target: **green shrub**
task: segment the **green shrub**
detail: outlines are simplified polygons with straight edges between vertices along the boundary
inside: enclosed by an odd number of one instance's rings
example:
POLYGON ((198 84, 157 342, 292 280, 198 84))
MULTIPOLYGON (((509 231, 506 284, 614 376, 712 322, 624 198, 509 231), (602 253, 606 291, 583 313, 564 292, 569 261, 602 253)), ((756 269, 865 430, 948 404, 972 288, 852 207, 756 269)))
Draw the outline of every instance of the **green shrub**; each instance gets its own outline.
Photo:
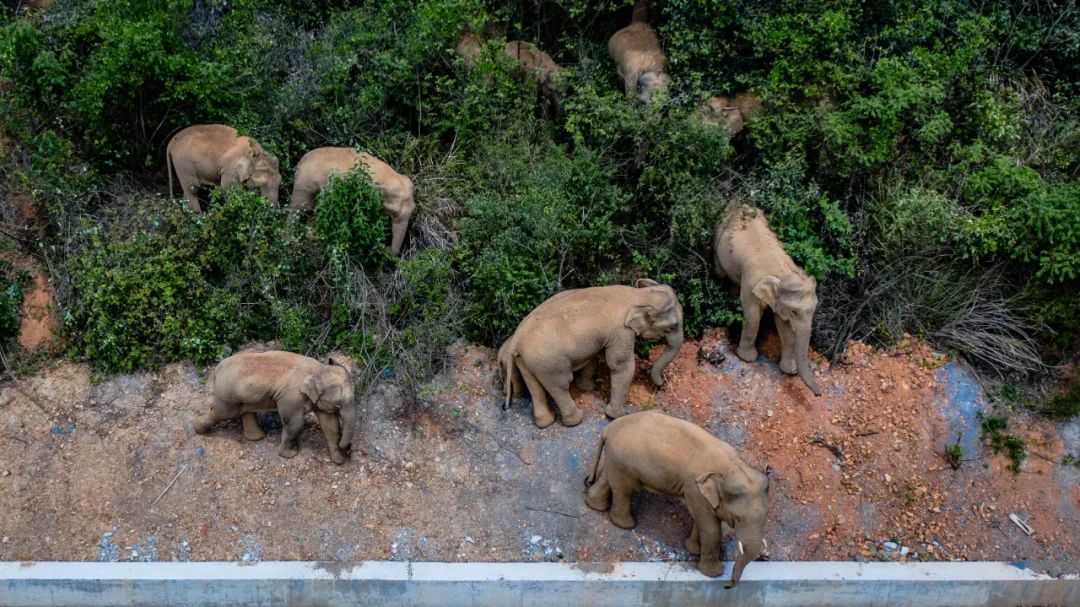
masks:
POLYGON ((172 202, 165 208, 158 230, 110 240, 99 236, 70 260, 66 271, 71 275, 73 297, 66 322, 73 354, 91 360, 108 371, 129 371, 187 357, 201 364, 211 362, 247 339, 266 334, 273 325, 272 303, 277 284, 304 267, 293 264, 301 256, 301 247, 284 233, 284 211, 270 206, 259 194, 234 190, 214 193, 209 213, 204 216, 191 211, 185 204, 172 202))
POLYGON ((13 342, 17 338, 20 328, 20 319, 19 312, 23 298, 23 291, 29 280, 28 273, 15 271, 8 262, 0 260, 0 346, 13 342))
POLYGON ((389 259, 386 243, 389 232, 389 222, 382 206, 382 195, 372 182, 365 167, 359 165, 346 176, 331 175, 329 182, 319 195, 314 222, 322 246, 328 253, 338 249, 366 267, 378 267, 389 259))

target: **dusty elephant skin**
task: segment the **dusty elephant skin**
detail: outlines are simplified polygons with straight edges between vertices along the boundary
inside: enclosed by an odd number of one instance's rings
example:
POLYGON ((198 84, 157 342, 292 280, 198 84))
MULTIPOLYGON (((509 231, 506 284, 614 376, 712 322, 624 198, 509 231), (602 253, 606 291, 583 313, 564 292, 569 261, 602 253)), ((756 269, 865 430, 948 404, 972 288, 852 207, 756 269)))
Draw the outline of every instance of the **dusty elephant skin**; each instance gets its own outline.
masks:
POLYGON ((636 21, 616 32, 610 39, 608 45, 609 53, 616 63, 618 74, 624 79, 625 94, 637 96, 643 103, 649 103, 655 94, 669 87, 671 80, 666 71, 668 61, 653 30, 644 22, 636 21))
POLYGON ((719 559, 722 522, 731 527, 738 538, 740 550, 727 589, 737 584, 746 565, 757 558, 765 548, 764 527, 767 518, 769 477, 744 463, 732 447, 695 424, 654 411, 646 411, 625 416, 610 423, 601 434, 590 476, 585 479, 590 486, 585 502, 589 507, 599 511, 609 511, 609 520, 618 527, 629 529, 636 525, 630 509, 631 493, 642 488, 657 493, 683 497, 694 522, 691 534, 685 541, 687 552, 699 555, 698 569, 707 576, 719 576, 724 568, 719 559))
POLYGON ((382 160, 352 148, 336 147, 323 147, 310 151, 302 158, 297 166, 290 204, 290 208, 296 211, 308 211, 314 208, 317 195, 326 184, 331 174, 345 175, 360 163, 364 164, 374 185, 382 193, 384 210, 391 220, 391 241, 390 250, 393 255, 399 255, 413 211, 415 207, 413 183, 409 178, 397 172, 382 160))
POLYGON ((357 413, 352 382, 344 361, 331 358, 327 365, 311 358, 284 351, 263 352, 240 352, 220 362, 211 375, 213 386, 212 391, 214 404, 209 412, 192 420, 196 434, 205 434, 216 422, 241 417, 245 439, 256 441, 265 437, 265 433, 258 423, 254 412, 277 410, 282 419, 283 429, 279 455, 290 459, 299 453, 297 439, 304 425, 305 412, 313 411, 326 438, 330 457, 335 464, 342 464, 346 461, 355 427, 357 413))
POLYGON ((667 347, 650 372, 650 380, 657 386, 663 385, 663 371, 675 356, 683 341, 683 320, 682 309, 671 287, 641 278, 636 287, 622 286, 595 287, 562 292, 548 299, 522 320, 515 332, 499 349, 499 363, 503 374, 505 395, 504 408, 508 407, 512 396, 520 394, 522 380, 532 396, 535 424, 541 428, 551 425, 555 418, 545 393, 550 394, 559 410, 564 425, 573 426, 581 422, 584 416, 569 394, 569 387, 577 371, 576 386, 585 392, 592 389, 597 357, 602 351, 611 374, 611 398, 604 411, 610 418, 625 415, 624 404, 634 372, 634 342, 637 337, 666 340, 667 347))
POLYGON ((770 228, 760 210, 743 205, 734 209, 716 228, 714 247, 716 273, 721 277, 726 275, 739 289, 745 321, 736 354, 745 361, 754 362, 759 354, 755 346, 761 318, 766 307, 772 309, 781 342, 780 370, 788 374, 798 374, 815 395, 821 394, 809 363, 809 346, 814 315, 817 305, 816 280, 795 264, 770 228))
POLYGON ((698 119, 703 123, 724 128, 730 138, 744 130, 753 117, 761 111, 761 102, 757 95, 747 92, 739 92, 733 100, 726 96, 715 96, 700 102, 697 108, 698 119))
POLYGON ((167 147, 166 156, 170 196, 173 195, 172 177, 175 171, 184 197, 194 210, 201 210, 197 195, 198 189, 204 186, 218 186, 224 189, 235 186, 257 190, 273 204, 277 204, 281 179, 278 160, 254 139, 238 135, 236 129, 222 125, 195 125, 182 130, 173 137, 167 147))

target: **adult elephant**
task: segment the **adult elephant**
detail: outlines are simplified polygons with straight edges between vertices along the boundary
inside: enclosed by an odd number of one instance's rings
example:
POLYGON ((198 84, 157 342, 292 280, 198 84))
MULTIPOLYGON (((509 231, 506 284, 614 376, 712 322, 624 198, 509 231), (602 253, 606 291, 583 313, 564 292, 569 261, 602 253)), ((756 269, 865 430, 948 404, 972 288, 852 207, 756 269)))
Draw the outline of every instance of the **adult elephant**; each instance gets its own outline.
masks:
POLYGON ((820 395, 820 390, 812 372, 809 361, 809 346, 814 315, 817 307, 816 280, 796 264, 785 251, 760 210, 743 205, 729 212, 716 228, 714 245, 715 269, 719 276, 727 276, 739 289, 745 321, 736 354, 745 361, 754 362, 758 354, 755 344, 761 317, 766 308, 772 309, 782 348, 780 368, 786 374, 798 374, 815 395, 820 395))
POLYGON ((192 125, 178 132, 168 144, 166 154, 170 196, 173 195, 172 177, 175 172, 186 200, 194 210, 202 210, 196 193, 202 186, 218 186, 224 189, 234 186, 257 190, 273 204, 277 204, 281 179, 278 160, 253 138, 239 135, 235 128, 223 125, 192 125))
POLYGON ((527 316, 499 351, 499 363, 503 372, 505 396, 504 409, 508 406, 519 378, 523 380, 532 397, 535 424, 541 428, 551 425, 555 418, 546 394, 554 399, 564 425, 573 426, 581 422, 584 416, 569 394, 569 385, 578 371, 577 386, 583 390, 592 390, 597 357, 602 351, 611 374, 611 396, 604 413, 613 418, 625 415, 624 404, 635 369, 635 338, 665 339, 667 348, 651 369, 650 378, 657 387, 663 384, 663 371, 675 356, 683 341, 683 311, 672 288, 646 279, 639 279, 635 288, 621 285, 580 289, 557 294, 540 305, 527 316))
POLYGON ((391 220, 391 254, 399 255, 411 216, 415 208, 413 183, 409 178, 397 172, 382 160, 352 148, 338 147, 324 147, 312 150, 305 154, 297 166, 291 199, 290 208, 296 211, 306 211, 314 208, 318 194, 326 184, 331 174, 345 175, 360 163, 364 165, 373 183, 382 195, 384 210, 391 220))

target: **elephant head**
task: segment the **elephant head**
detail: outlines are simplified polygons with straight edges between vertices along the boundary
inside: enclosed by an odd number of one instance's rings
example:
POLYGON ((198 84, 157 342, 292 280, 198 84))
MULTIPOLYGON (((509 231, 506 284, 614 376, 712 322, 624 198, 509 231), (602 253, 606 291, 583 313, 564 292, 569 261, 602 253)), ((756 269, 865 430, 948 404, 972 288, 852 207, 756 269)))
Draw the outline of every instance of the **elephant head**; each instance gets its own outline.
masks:
POLYGON ((739 550, 730 580, 724 585, 727 589, 737 584, 746 565, 760 556, 766 547, 764 529, 767 516, 769 479, 767 475, 743 464, 736 467, 726 466, 720 468, 726 472, 711 472, 696 478, 697 487, 718 518, 732 527, 738 540, 739 550))
POLYGON ((625 321, 625 326, 633 330, 637 336, 647 339, 664 339, 667 347, 650 371, 650 378, 654 385, 659 386, 663 384, 663 371, 676 355, 683 342, 683 311, 672 288, 648 279, 639 279, 635 286, 642 291, 638 302, 632 305, 628 311, 625 321))
POLYGON ((349 449, 354 431, 358 413, 354 398, 354 389, 346 361, 340 361, 332 356, 327 364, 306 378, 300 387, 300 391, 321 411, 329 413, 337 413, 341 420, 341 436, 338 447, 342 449, 349 449))
POLYGON ((241 185, 246 188, 257 190, 272 204, 277 205, 281 178, 278 159, 263 148, 258 143, 252 142, 252 153, 241 160, 236 169, 237 176, 241 185))
POLYGON ((820 395, 820 390, 813 376, 809 362, 809 347, 814 315, 818 302, 816 295, 816 279, 800 271, 791 273, 782 279, 775 276, 766 276, 753 287, 753 294, 772 309, 773 313, 789 325, 794 335, 794 354, 799 376, 815 395, 820 395))
POLYGON ((666 73, 658 71, 649 71, 641 74, 638 81, 639 89, 639 99, 646 104, 650 103, 654 96, 668 88, 671 83, 671 78, 666 73))

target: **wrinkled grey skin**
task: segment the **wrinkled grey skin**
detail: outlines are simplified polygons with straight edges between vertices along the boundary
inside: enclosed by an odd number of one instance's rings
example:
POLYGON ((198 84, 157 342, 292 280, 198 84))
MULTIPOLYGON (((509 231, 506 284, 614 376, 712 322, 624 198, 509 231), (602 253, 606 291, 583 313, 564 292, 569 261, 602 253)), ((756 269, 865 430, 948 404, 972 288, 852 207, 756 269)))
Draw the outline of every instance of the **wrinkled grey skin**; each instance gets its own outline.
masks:
POLYGON ((235 186, 258 191, 272 203, 277 205, 281 180, 278 160, 254 139, 239 135, 234 128, 222 125, 195 125, 184 129, 175 135, 168 144, 166 154, 170 196, 173 195, 172 177, 175 172, 185 198, 194 210, 202 210, 197 195, 198 189, 204 186, 218 186, 224 189, 235 186))
POLYGON ((282 419, 283 429, 279 455, 289 459, 299 453, 298 438, 303 428, 305 413, 313 410, 326 437, 331 461, 342 465, 347 458, 358 415, 349 368, 352 362, 331 357, 326 365, 312 358, 284 351, 253 352, 243 351, 221 361, 212 373, 213 406, 207 413, 192 420, 194 432, 205 435, 216 422, 241 417, 245 439, 256 441, 265 437, 265 433, 258 423, 254 412, 277 410, 282 419))
POLYGON ((816 280, 795 264, 769 227, 760 210, 743 205, 732 210, 716 228, 714 247, 716 272, 720 277, 727 276, 740 290, 740 297, 746 321, 736 353, 743 361, 754 362, 758 354, 755 344, 761 318, 766 307, 772 309, 782 345, 780 368, 786 374, 797 374, 816 396, 822 393, 813 375, 809 360, 809 348, 814 316, 818 302, 816 295, 816 280))
POLYGON ((585 502, 593 510, 607 511, 611 522, 621 528, 631 529, 637 524, 631 513, 631 493, 641 489, 683 498, 694 521, 693 530, 684 544, 688 552, 700 555, 698 567, 703 574, 713 577, 723 574, 723 566, 719 559, 722 522, 735 530, 740 549, 727 589, 737 584, 746 565, 757 558, 765 550, 764 529, 767 517, 769 480, 767 475, 752 468, 741 459, 730 445, 692 423, 655 411, 646 411, 628 415, 613 421, 602 431, 590 475, 585 484, 590 486, 585 502))
POLYGON ((650 378, 657 387, 663 384, 663 371, 676 355, 683 341, 683 322, 682 309, 671 287, 641 278, 636 287, 622 286, 594 287, 560 293, 548 299, 522 320, 515 332, 499 349, 499 362, 503 376, 507 407, 513 394, 519 394, 522 380, 532 396, 535 424, 543 429, 555 421, 555 416, 547 401, 547 393, 554 399, 564 425, 572 426, 582 422, 583 415, 570 396, 569 386, 577 372, 576 386, 585 391, 592 390, 597 357, 602 351, 611 374, 611 397, 604 413, 614 418, 625 414, 624 404, 634 372, 634 343, 636 338, 665 340, 667 347, 650 371, 650 378))

